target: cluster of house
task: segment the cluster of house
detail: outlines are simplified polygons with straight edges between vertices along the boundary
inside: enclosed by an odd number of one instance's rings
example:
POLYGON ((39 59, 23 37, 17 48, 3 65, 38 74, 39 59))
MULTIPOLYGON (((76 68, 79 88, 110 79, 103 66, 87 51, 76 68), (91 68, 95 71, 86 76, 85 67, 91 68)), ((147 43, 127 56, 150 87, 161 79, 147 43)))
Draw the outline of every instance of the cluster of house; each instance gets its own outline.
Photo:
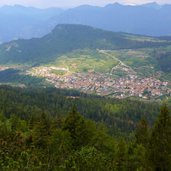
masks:
POLYGON ((0 71, 3 71, 9 69, 9 67, 4 66, 0 66, 0 71))
POLYGON ((62 75, 64 76, 57 75, 51 72, 52 69, 48 67, 43 67, 43 68, 35 70, 32 74, 33 75, 41 76, 46 78, 47 81, 53 84, 57 88, 74 89, 87 93, 91 93, 100 95, 105 96, 107 96, 119 98, 124 98, 132 96, 137 96, 141 98, 145 98, 158 97, 164 95, 170 95, 171 93, 171 89, 168 88, 168 82, 163 82, 157 79, 152 77, 146 78, 141 78, 135 75, 129 75, 125 77, 114 78, 114 77, 109 74, 98 73, 94 72, 82 73, 77 73, 62 75))

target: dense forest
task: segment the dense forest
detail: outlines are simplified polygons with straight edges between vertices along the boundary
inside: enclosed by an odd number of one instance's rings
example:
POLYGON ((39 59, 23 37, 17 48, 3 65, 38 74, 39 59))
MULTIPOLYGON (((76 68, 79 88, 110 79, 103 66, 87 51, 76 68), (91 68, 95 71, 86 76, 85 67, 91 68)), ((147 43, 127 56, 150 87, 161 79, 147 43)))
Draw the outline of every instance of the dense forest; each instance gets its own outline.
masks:
POLYGON ((41 78, 32 77, 28 75, 22 74, 22 71, 18 69, 6 69, 8 70, 1 71, 0 74, 0 83, 5 84, 9 83, 10 84, 14 84, 18 85, 22 84, 23 85, 27 85, 42 86, 43 84, 44 83, 44 85, 47 85, 44 82, 46 82, 41 78))
POLYGON ((102 97, 98 96, 84 94, 77 91, 71 90, 63 90, 52 88, 30 88, 32 87, 22 89, 20 88, 12 88, 5 86, 0 86, 0 98, 1 96, 0 107, 1 111, 8 117, 12 114, 16 114, 23 119, 27 119, 31 116, 36 116, 36 115, 44 112, 52 116, 64 115, 65 116, 67 115, 69 110, 75 105, 80 113, 85 117, 92 120, 105 124, 109 129, 111 133, 116 135, 120 133, 123 135, 125 133, 131 133, 131 131, 135 129, 136 124, 139 120, 146 117, 151 126, 159 112, 160 108, 160 103, 156 102, 144 101, 133 100, 127 99, 123 100, 107 98, 102 97))
POLYGON ((170 108, 164 104, 160 107, 159 103, 128 100, 120 100, 103 98, 96 96, 91 96, 72 91, 50 89, 23 89, 0 86, 0 170, 5 171, 32 171, 36 170, 45 171, 59 171, 57 170, 76 171, 130 171, 169 171, 171 168, 171 123, 170 108))

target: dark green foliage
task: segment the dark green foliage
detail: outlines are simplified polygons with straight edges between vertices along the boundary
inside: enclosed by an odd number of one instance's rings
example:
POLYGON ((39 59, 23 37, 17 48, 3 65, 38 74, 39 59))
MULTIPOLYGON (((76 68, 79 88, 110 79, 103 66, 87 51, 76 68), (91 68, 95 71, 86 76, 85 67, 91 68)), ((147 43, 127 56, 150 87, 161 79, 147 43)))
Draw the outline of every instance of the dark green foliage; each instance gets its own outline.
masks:
POLYGON ((149 139, 149 130, 147 121, 144 119, 143 119, 138 123, 135 133, 136 143, 139 144, 141 144, 145 147, 147 147, 147 143, 149 139))
POLYGON ((89 142, 91 137, 91 132, 87 129, 87 125, 84 119, 77 111, 75 107, 74 106, 72 110, 69 114, 66 119, 64 123, 63 130, 65 130, 69 132, 72 140, 71 139, 72 148, 74 149, 78 149, 83 146, 88 145, 89 142))
POLYGON ((152 52, 152 56, 156 62, 157 67, 162 71, 167 73, 171 72, 171 52, 166 50, 165 48, 165 50, 161 49, 155 49, 153 53, 152 52))
POLYGON ((108 170, 107 166, 108 164, 106 155, 102 153, 103 152, 97 150, 96 148, 92 147, 82 147, 80 151, 76 151, 66 162, 65 165, 65 169, 68 170, 75 170, 86 171, 90 171, 99 170, 97 171, 104 170, 108 170))
POLYGON ((42 113, 42 114, 39 119, 35 122, 35 125, 33 130, 34 134, 33 135, 33 139, 35 143, 34 143, 37 148, 41 148, 44 149, 49 146, 48 141, 49 137, 51 134, 51 124, 45 113, 42 113))
POLYGON ((127 147, 125 142, 122 138, 118 143, 116 155, 117 156, 116 163, 116 169, 119 171, 123 171, 127 170, 128 155, 127 151, 127 147))
POLYGON ((122 134, 127 134, 134 130, 138 121, 142 118, 146 117, 151 126, 153 122, 159 111, 159 103, 150 103, 139 101, 125 99, 125 100, 112 99, 108 98, 104 98, 97 96, 86 95, 76 91, 72 91, 58 90, 52 88, 44 89, 27 89, 4 87, 0 87, 0 95, 1 99, 0 104, 1 111, 8 117, 12 114, 16 114, 20 117, 24 119, 28 119, 31 121, 36 117, 40 116, 43 111, 53 116, 64 114, 62 115, 66 115, 73 105, 76 105, 79 112, 85 116, 86 118, 91 119, 97 122, 101 122, 105 124, 109 129, 111 134, 117 135, 122 134), (78 97, 75 99, 71 97, 78 97))
POLYGON ((169 110, 165 104, 161 109, 158 119, 155 124, 153 129, 152 130, 150 142, 149 147, 149 158, 151 162, 152 166, 154 170, 165 171, 169 171, 171 168, 171 118, 169 110))
POLYGON ((38 85, 40 86, 43 82, 44 80, 42 78, 38 78, 27 75, 21 74, 21 71, 13 69, 7 69, 9 70, 1 71, 0 72, 0 83, 4 83, 17 84, 17 85, 20 84, 24 84, 28 86, 35 85, 33 86, 38 86, 38 85))
MULTIPOLYGON (((55 90, 49 89, 42 91, 27 90, 7 87, 1 87, 0 90, 0 146, 0 170, 5 171, 37 171, 84 171, 139 171, 170 171, 171 157, 171 130, 170 126, 171 118, 169 108, 165 105, 163 106, 156 122, 150 126, 144 118, 137 125, 136 131, 132 132, 132 136, 126 136, 126 140, 118 131, 120 126, 126 122, 118 124, 118 128, 113 127, 110 131, 104 124, 103 120, 96 122, 87 119, 77 111, 73 102, 70 105, 74 106, 71 110, 59 106, 64 106, 70 102, 66 100, 68 93, 78 95, 80 98, 74 101, 80 108, 84 107, 80 101, 86 102, 85 99, 89 99, 89 104, 93 103, 96 109, 94 98, 100 102, 100 97, 95 97, 77 94, 77 92, 68 92, 61 90, 55 90), (114 131, 115 137, 112 135, 111 131, 114 131), (57 106, 53 107, 55 101, 57 106)), ((110 99, 102 99, 108 103, 110 102, 110 99)), ((92 110, 87 110, 86 117, 92 110)), ((88 109, 93 107, 86 104, 88 109)), ((123 132, 128 132, 127 130, 123 129, 123 132)), ((125 101, 122 106, 126 105, 125 101)), ((99 118, 104 115, 100 114, 99 118)), ((103 110, 104 114, 107 111, 103 110)), ((93 117, 94 121, 97 118, 93 117)), ((112 126, 108 125, 109 129, 112 126)))

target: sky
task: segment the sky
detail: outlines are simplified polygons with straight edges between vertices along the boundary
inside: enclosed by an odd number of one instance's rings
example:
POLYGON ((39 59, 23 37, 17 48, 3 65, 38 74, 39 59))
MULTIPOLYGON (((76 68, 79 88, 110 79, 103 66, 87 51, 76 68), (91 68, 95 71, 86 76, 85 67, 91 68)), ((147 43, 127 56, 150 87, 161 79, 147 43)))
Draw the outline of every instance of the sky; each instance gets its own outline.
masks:
POLYGON ((123 4, 129 4, 133 5, 138 4, 142 4, 146 3, 155 2, 161 4, 170 3, 171 5, 171 0, 0 0, 0 6, 7 5, 13 5, 17 4, 27 6, 32 6, 42 8, 55 7, 59 7, 66 8, 73 7, 85 4, 100 6, 104 6, 107 4, 109 4, 117 2, 123 4))

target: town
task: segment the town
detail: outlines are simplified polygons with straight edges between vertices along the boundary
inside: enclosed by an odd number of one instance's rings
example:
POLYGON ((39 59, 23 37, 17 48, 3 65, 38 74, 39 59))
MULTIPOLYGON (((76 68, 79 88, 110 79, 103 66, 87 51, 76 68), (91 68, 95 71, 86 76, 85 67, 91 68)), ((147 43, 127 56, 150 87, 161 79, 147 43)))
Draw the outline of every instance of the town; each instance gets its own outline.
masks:
POLYGON ((4 66, 0 66, 0 71, 3 71, 9 69, 9 67, 4 66))
POLYGON ((61 70, 67 73, 63 75, 57 74, 52 72, 55 68, 56 67, 38 67, 28 73, 34 76, 44 77, 49 83, 53 84, 56 88, 67 89, 75 89, 85 93, 101 95, 102 96, 106 96, 118 98, 120 99, 130 97, 137 97, 145 99, 157 98, 166 95, 170 96, 171 94, 171 90, 169 87, 170 82, 163 82, 153 77, 145 77, 143 78, 136 75, 136 73, 129 73, 127 76, 123 77, 114 77, 112 74, 108 73, 98 73, 93 71, 84 73, 83 72, 67 74, 68 70, 64 68, 56 68, 56 71, 57 70, 61 70))

